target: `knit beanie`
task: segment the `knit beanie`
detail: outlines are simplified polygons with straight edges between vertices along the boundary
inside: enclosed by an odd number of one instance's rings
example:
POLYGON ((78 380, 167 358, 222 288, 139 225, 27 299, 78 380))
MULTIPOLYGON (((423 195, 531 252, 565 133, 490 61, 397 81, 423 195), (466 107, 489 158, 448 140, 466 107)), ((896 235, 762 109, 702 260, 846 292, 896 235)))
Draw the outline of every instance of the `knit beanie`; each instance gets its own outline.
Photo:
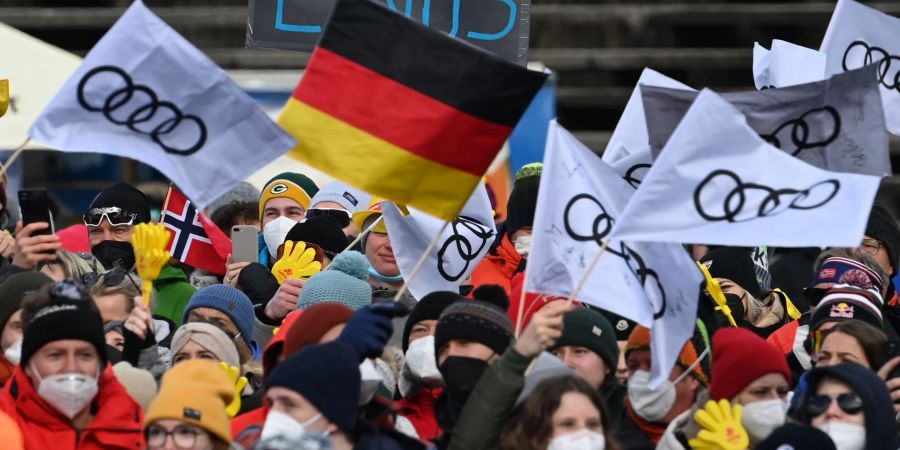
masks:
POLYGON ((513 339, 513 326, 506 313, 510 301, 502 287, 495 285, 482 285, 473 292, 473 300, 459 300, 448 306, 439 317, 435 332, 435 355, 439 353, 440 349, 451 340, 458 339, 477 342, 489 347, 498 354, 502 354, 513 339))
POLYGON ((105 366, 107 362, 106 344, 102 320, 98 312, 93 309, 92 299, 72 285, 67 285, 62 282, 43 287, 50 291, 50 299, 37 310, 24 332, 20 365, 26 367, 31 357, 46 344, 54 341, 71 339, 85 341, 93 345, 97 352, 101 361, 101 366, 105 366))
POLYGON ((756 269, 748 249, 736 247, 720 247, 707 253, 700 261, 709 271, 712 278, 723 278, 731 280, 745 290, 752 296, 759 299, 761 291, 756 274, 756 269))
POLYGON ((561 336, 554 345, 553 349, 565 346, 580 346, 590 349, 602 359, 607 368, 614 369, 618 366, 619 351, 615 333, 612 326, 601 313, 582 307, 565 314, 563 332, 561 336))
POLYGON ((865 322, 879 329, 883 329, 883 318, 881 310, 883 306, 882 296, 876 291, 843 284, 834 286, 827 291, 810 318, 810 331, 817 331, 825 322, 837 322, 855 319, 865 322))
POLYGON ((516 173, 514 184, 507 203, 507 219, 506 223, 507 231, 510 236, 520 229, 525 227, 529 227, 533 225, 534 218, 542 168, 542 163, 532 163, 524 166, 516 173))
POLYGON ((142 410, 147 411, 152 400, 156 397, 158 388, 156 380, 151 373, 147 370, 136 368, 126 361, 122 361, 115 364, 112 368, 115 375, 120 384, 125 388, 130 397, 140 405, 142 410))
POLYGON ((632 331, 637 324, 637 323, 629 319, 609 311, 601 309, 597 309, 607 320, 613 327, 615 331, 617 341, 627 341, 632 331))
POLYGON ((164 374, 162 379, 160 391, 147 410, 144 419, 144 430, 158 420, 172 419, 180 421, 204 429, 226 443, 231 443, 230 420, 225 409, 234 399, 234 384, 225 372, 215 362, 204 360, 190 360, 177 365, 164 374))
POLYGON ((277 198, 287 198, 295 201, 302 206, 304 210, 309 208, 312 197, 318 192, 318 188, 314 182, 308 177, 300 173, 284 172, 276 176, 267 182, 262 191, 259 201, 259 217, 261 222, 268 201, 277 198))
POLYGON ((261 193, 259 189, 247 182, 241 181, 221 196, 209 204, 206 209, 208 216, 212 216, 215 211, 232 203, 256 202, 260 199, 261 193))
POLYGON ((465 297, 456 292, 448 291, 435 291, 424 296, 411 310, 406 319, 402 334, 402 349, 405 355, 408 348, 408 342, 412 327, 418 323, 427 320, 438 320, 445 309, 456 301, 465 300, 465 297))
POLYGON ((328 257, 332 259, 339 253, 343 251, 348 244, 347 239, 336 219, 328 216, 314 216, 298 223, 292 227, 285 237, 285 241, 291 241, 295 242, 302 241, 308 243, 317 245, 322 248, 328 257))
POLYGON ((825 450, 837 450, 833 441, 826 433, 819 429, 811 426, 792 423, 788 423, 776 429, 764 440, 756 446, 756 450, 804 450, 808 449, 825 450))
POLYGON ((352 434, 356 428, 357 407, 360 394, 361 379, 356 351, 348 345, 339 341, 334 341, 317 345, 308 345, 279 364, 267 381, 267 388, 282 387, 298 393, 308 401, 330 422, 334 424, 345 433, 352 434))
POLYGON ((355 311, 372 302, 372 290, 368 280, 368 273, 369 263, 365 256, 355 251, 345 251, 336 256, 327 269, 314 275, 307 280, 299 297, 298 308, 303 309, 307 308, 314 304, 328 302, 342 304, 355 311))
POLYGON ((878 292, 883 292, 884 281, 875 270, 856 260, 842 257, 830 257, 823 260, 818 268, 815 276, 809 287, 822 283, 833 283, 850 285, 865 289, 872 289, 878 292))
POLYGON ((791 380, 791 374, 784 356, 778 349, 754 333, 744 328, 724 328, 713 334, 713 352, 712 379, 710 385, 710 394, 712 399, 717 401, 723 399, 730 400, 743 390, 748 385, 762 376, 772 373, 778 373, 783 375, 789 384, 791 380))
POLYGON ((174 357, 189 341, 193 341, 198 345, 211 353, 215 356, 217 361, 225 361, 229 366, 240 367, 239 353, 233 340, 223 331, 214 325, 202 322, 192 322, 184 324, 176 330, 171 341, 170 349, 174 362, 174 357))
POLYGON ((876 202, 872 207, 866 229, 864 234, 879 241, 886 248, 890 262, 893 268, 892 276, 896 274, 900 263, 900 226, 893 215, 883 204, 876 202))
POLYGON ((97 208, 117 207, 135 215, 134 224, 149 222, 151 220, 150 209, 150 203, 145 194, 133 186, 127 183, 119 182, 101 191, 93 200, 87 211, 97 208))
POLYGON ((304 310, 288 331, 285 337, 283 353, 286 357, 295 354, 304 347, 311 344, 317 344, 326 332, 338 325, 348 322, 354 311, 346 306, 335 303, 317 303, 304 310))
POLYGON ((52 283, 53 281, 43 273, 34 271, 16 273, 5 280, 0 286, 0 330, 2 330, 11 317, 17 310, 21 308, 22 301, 26 295, 36 291, 45 285, 52 283))
MULTIPOLYGON (((651 334, 648 328, 638 325, 634 329, 628 339, 624 350, 627 359, 628 353, 634 350, 650 350, 651 334)), ((698 358, 698 353, 691 339, 685 344, 680 353, 676 364, 685 370, 696 362, 698 358)), ((693 367, 692 375, 704 386, 709 385, 709 376, 704 370, 705 365, 702 362, 693 367)))
POLYGON ((363 191, 339 181, 333 181, 325 186, 316 193, 312 199, 310 204, 313 209, 321 202, 334 202, 339 204, 345 209, 351 213, 364 209, 369 205, 371 195, 363 191))
POLYGON ((253 325, 255 317, 252 302, 246 294, 235 288, 227 285, 218 284, 202 288, 193 294, 183 312, 182 323, 187 323, 190 311, 199 307, 208 307, 223 312, 234 322, 239 331, 244 342, 247 342, 254 355, 258 353, 257 343, 253 339, 253 325))

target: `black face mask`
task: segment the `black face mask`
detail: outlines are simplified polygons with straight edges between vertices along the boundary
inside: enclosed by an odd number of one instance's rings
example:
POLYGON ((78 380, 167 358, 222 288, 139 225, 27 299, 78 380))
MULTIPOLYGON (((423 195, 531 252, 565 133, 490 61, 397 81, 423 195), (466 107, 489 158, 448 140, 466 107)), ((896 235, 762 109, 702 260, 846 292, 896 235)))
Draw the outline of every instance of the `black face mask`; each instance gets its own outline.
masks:
POLYGON ((107 270, 111 270, 117 267, 127 271, 132 269, 135 264, 135 259, 134 250, 131 243, 109 240, 105 240, 96 245, 91 248, 91 252, 107 270))
POLYGON ((475 386, 488 366, 488 363, 479 359, 466 357, 448 356, 440 366, 439 370, 443 376, 446 389, 450 395, 458 401, 465 401, 474 389, 475 386))
POLYGON ((106 350, 108 361, 113 365, 123 360, 122 352, 115 347, 111 346, 107 344, 106 346, 106 350))
POLYGON ((724 294, 727 306, 729 307, 733 318, 740 327, 743 321, 744 313, 744 308, 742 300, 742 297, 735 294, 726 293, 724 294))

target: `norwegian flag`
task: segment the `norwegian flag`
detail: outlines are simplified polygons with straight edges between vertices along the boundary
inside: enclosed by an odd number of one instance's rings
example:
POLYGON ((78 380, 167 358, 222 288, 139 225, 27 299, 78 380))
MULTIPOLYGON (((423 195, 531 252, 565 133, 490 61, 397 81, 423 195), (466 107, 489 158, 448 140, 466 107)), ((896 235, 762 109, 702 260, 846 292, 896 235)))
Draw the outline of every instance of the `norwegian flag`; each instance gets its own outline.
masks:
POLYGON ((173 257, 190 266, 220 275, 224 275, 227 255, 231 252, 231 241, 220 229, 205 216, 197 211, 191 201, 186 198, 182 193, 170 186, 166 196, 166 200, 162 213, 161 223, 170 231, 170 239, 167 249, 173 257))

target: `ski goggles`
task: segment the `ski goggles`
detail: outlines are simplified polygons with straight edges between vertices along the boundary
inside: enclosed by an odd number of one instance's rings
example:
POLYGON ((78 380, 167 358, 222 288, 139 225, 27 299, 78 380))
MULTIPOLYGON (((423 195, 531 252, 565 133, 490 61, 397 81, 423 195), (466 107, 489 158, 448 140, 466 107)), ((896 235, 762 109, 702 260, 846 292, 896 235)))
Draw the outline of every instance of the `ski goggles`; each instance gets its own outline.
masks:
POLYGON ((131 213, 119 207, 103 207, 101 208, 92 208, 84 213, 83 218, 84 224, 91 227, 99 227, 104 218, 113 226, 120 226, 133 225, 138 214, 131 213))
POLYGON ((842 411, 848 414, 856 414, 863 410, 863 402, 860 396, 855 393, 843 393, 836 397, 832 397, 827 395, 818 395, 809 397, 805 403, 804 407, 807 413, 811 417, 816 417, 824 413, 835 400, 842 411))
POLYGON ((345 228, 350 225, 352 218, 351 213, 347 210, 335 208, 311 208, 306 211, 306 219, 318 216, 328 216, 334 218, 339 224, 341 228, 345 228))

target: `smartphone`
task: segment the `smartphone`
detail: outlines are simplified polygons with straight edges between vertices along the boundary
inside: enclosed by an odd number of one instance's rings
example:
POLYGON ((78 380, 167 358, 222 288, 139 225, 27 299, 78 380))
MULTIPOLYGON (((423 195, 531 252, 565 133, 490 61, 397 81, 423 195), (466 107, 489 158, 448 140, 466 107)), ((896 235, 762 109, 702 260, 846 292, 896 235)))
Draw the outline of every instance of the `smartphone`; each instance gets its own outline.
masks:
POLYGON ((232 256, 233 262, 258 262, 258 255, 259 251, 258 244, 258 229, 252 225, 234 225, 231 230, 232 250, 232 256))
POLYGON ((18 198, 21 218, 24 226, 32 223, 41 222, 45 222, 49 224, 49 228, 34 232, 33 235, 49 235, 55 233, 55 226, 51 209, 51 204, 49 196, 46 190, 42 189, 26 189, 18 191, 18 198))

